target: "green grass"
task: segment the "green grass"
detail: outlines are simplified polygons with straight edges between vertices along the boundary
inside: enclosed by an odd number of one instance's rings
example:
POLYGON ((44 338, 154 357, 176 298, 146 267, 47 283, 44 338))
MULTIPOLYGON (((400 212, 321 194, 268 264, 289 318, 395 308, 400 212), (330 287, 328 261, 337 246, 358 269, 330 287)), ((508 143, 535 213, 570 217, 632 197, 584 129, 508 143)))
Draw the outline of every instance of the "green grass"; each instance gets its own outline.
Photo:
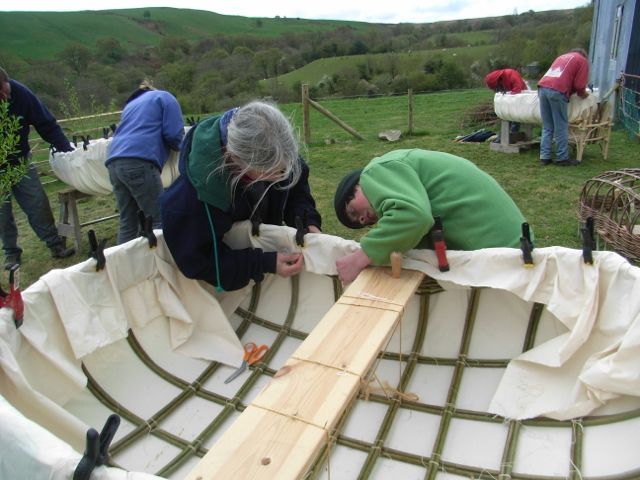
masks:
MULTIPOLYGON (((306 83, 313 85, 326 75, 330 77, 347 67, 352 67, 370 61, 374 64, 385 65, 386 59, 391 55, 395 57, 397 71, 403 73, 423 72, 426 60, 438 55, 446 59, 454 59, 461 65, 470 66, 477 58, 486 58, 491 50, 497 45, 481 45, 483 46, 460 47, 444 49, 423 50, 408 52, 403 52, 392 54, 387 53, 343 56, 319 59, 291 72, 278 76, 278 84, 288 88, 293 87, 297 82, 306 83)), ((273 79, 265 79, 260 81, 261 86, 267 90, 273 86, 273 79)))
MULTIPOLYGON (((455 135, 472 132, 481 126, 462 126, 467 113, 475 107, 492 101, 493 94, 485 89, 414 95, 414 136, 407 136, 407 96, 321 101, 321 104, 364 136, 364 141, 357 140, 311 108, 311 141, 307 148, 306 157, 311 168, 310 184, 324 220, 323 232, 357 240, 363 231, 349 230, 339 224, 333 211, 333 197, 336 184, 348 171, 365 165, 370 159, 393 149, 416 148, 445 151, 467 158, 496 178, 517 203, 535 232, 537 247, 557 245, 579 248, 577 207, 582 187, 586 181, 605 171, 638 166, 638 145, 625 130, 613 129, 608 159, 603 161, 599 145, 587 145, 581 166, 571 168, 543 167, 538 164, 538 150, 534 149, 516 154, 508 154, 491 151, 487 143, 454 143, 455 135), (405 133, 399 141, 392 143, 378 139, 378 132, 388 129, 400 129, 405 133)), ((23 249, 22 283, 23 289, 51 269, 71 265, 88 257, 87 231, 92 227, 100 238, 107 239, 107 246, 114 246, 117 230, 117 219, 106 221, 83 228, 83 250, 70 259, 52 260, 47 249, 35 236, 18 206, 13 203, 20 235, 19 242, 23 249)), ((112 196, 90 198, 80 201, 80 217, 83 222, 115 214, 115 205, 112 196)), ((301 104, 287 104, 280 107, 292 118, 297 128, 302 129, 301 104)), ((61 181, 46 184, 54 214, 58 214, 57 191, 66 187, 61 181)))
POLYGON ((69 43, 80 43, 91 49, 99 38, 116 36, 125 48, 139 48, 145 45, 157 45, 164 36, 180 36, 192 42, 220 34, 251 34, 264 37, 276 37, 285 33, 332 30, 340 26, 348 26, 358 30, 370 28, 372 24, 349 21, 311 20, 287 18, 254 18, 223 15, 206 11, 159 7, 151 8, 72 12, 0 12, 0 50, 4 50, 25 59, 47 59, 59 52, 69 43), (143 16, 148 10, 150 17, 143 16))

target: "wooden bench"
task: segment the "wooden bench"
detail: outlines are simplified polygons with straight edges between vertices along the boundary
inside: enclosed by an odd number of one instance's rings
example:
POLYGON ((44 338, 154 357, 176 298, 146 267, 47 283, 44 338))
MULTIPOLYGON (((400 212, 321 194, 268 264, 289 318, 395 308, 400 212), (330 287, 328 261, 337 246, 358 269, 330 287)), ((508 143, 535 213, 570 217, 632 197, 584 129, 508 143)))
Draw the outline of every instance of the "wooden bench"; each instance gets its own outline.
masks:
POLYGON ((59 216, 57 226, 58 232, 61 237, 73 239, 73 245, 78 252, 80 250, 82 235, 81 227, 90 225, 114 218, 119 216, 116 214, 82 223, 80 221, 77 205, 78 200, 92 196, 72 188, 68 188, 58 192, 59 210, 59 216))

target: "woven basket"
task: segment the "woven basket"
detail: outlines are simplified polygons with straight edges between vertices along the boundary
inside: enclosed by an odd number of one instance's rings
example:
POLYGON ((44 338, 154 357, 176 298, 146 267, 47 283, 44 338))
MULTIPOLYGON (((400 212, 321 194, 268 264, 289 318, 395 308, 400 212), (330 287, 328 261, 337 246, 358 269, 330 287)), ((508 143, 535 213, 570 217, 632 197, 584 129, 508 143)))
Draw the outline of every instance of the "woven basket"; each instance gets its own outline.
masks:
POLYGON ((596 234, 615 250, 632 261, 640 261, 640 167, 606 172, 585 182, 580 197, 579 214, 581 221, 585 222, 588 217, 593 217, 596 234))

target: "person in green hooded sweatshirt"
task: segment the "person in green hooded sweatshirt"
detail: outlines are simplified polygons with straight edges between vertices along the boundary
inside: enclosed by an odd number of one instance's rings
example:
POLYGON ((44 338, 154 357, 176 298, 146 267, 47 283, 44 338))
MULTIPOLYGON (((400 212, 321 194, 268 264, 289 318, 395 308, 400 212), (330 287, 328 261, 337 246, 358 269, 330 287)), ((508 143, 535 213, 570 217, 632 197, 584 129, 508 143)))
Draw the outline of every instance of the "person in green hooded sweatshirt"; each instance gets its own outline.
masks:
POLYGON ((268 272, 286 277, 299 273, 303 267, 303 256, 299 253, 267 252, 257 248, 233 249, 224 243, 223 237, 236 221, 251 220, 254 225, 263 223, 296 227, 296 218, 307 220, 308 232, 320 233, 321 220, 308 184, 309 168, 299 154, 298 142, 291 124, 275 105, 265 102, 255 101, 215 116, 205 119, 189 130, 182 143, 179 164, 180 176, 160 197, 164 238, 177 266, 186 277, 203 280, 222 290, 230 291, 242 288, 251 281, 260 282, 268 272))
POLYGON ((341 223, 350 228, 359 228, 376 224, 360 240, 361 249, 336 261, 338 274, 343 283, 351 283, 366 266, 389 264, 392 251, 403 253, 414 248, 434 248, 429 234, 435 224, 436 216, 441 219, 446 247, 453 250, 472 250, 495 247, 519 247, 524 217, 512 199, 491 176, 466 159, 442 152, 414 149, 392 151, 371 160, 365 168, 352 171, 343 178, 337 188, 334 200, 336 214, 341 223))

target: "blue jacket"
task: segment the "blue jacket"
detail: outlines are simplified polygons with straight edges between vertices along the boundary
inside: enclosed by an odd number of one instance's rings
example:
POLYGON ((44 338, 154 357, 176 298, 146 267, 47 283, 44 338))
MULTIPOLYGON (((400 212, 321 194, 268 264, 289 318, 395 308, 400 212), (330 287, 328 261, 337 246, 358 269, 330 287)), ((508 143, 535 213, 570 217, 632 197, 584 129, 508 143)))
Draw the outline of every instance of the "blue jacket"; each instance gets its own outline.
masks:
POLYGON ((29 139, 30 125, 34 127, 43 140, 51 144, 57 151, 72 151, 72 147, 55 118, 34 93, 22 84, 14 80, 9 80, 11 91, 11 95, 9 99, 9 114, 17 116, 20 120, 18 154, 10 156, 9 160, 13 163, 17 163, 19 159, 27 157, 30 152, 29 139))
POLYGON ((171 150, 179 150, 184 133, 184 125, 180 105, 174 96, 168 92, 159 90, 137 91, 125 106, 121 115, 121 120, 109 145, 108 155, 105 165, 117 158, 137 158, 154 163, 161 172, 171 150))
MULTIPOLYGON (((186 277, 203 280, 223 290, 237 290, 247 285, 252 278, 256 283, 262 281, 265 273, 275 273, 277 252, 271 252, 250 248, 235 250, 224 244, 222 238, 235 222, 250 219, 256 203, 265 187, 264 181, 247 188, 240 183, 236 189, 233 202, 228 198, 218 203, 219 207, 201 200, 204 189, 214 190, 211 199, 221 189, 220 184, 201 182, 195 187, 188 173, 189 163, 206 162, 212 170, 223 160, 222 137, 220 133, 220 116, 215 116, 203 121, 189 131, 185 137, 180 154, 179 166, 181 175, 160 197, 164 238, 178 267, 186 277), (197 154, 191 155, 195 135, 211 148, 204 149, 197 147, 207 157, 199 158, 197 154)), ((301 176, 296 185, 287 190, 279 189, 273 186, 269 189, 253 215, 253 219, 263 223, 280 225, 284 223, 294 228, 296 215, 303 219, 306 213, 309 225, 321 226, 321 218, 312 196, 308 182, 309 168, 300 157, 303 167, 301 176)))

